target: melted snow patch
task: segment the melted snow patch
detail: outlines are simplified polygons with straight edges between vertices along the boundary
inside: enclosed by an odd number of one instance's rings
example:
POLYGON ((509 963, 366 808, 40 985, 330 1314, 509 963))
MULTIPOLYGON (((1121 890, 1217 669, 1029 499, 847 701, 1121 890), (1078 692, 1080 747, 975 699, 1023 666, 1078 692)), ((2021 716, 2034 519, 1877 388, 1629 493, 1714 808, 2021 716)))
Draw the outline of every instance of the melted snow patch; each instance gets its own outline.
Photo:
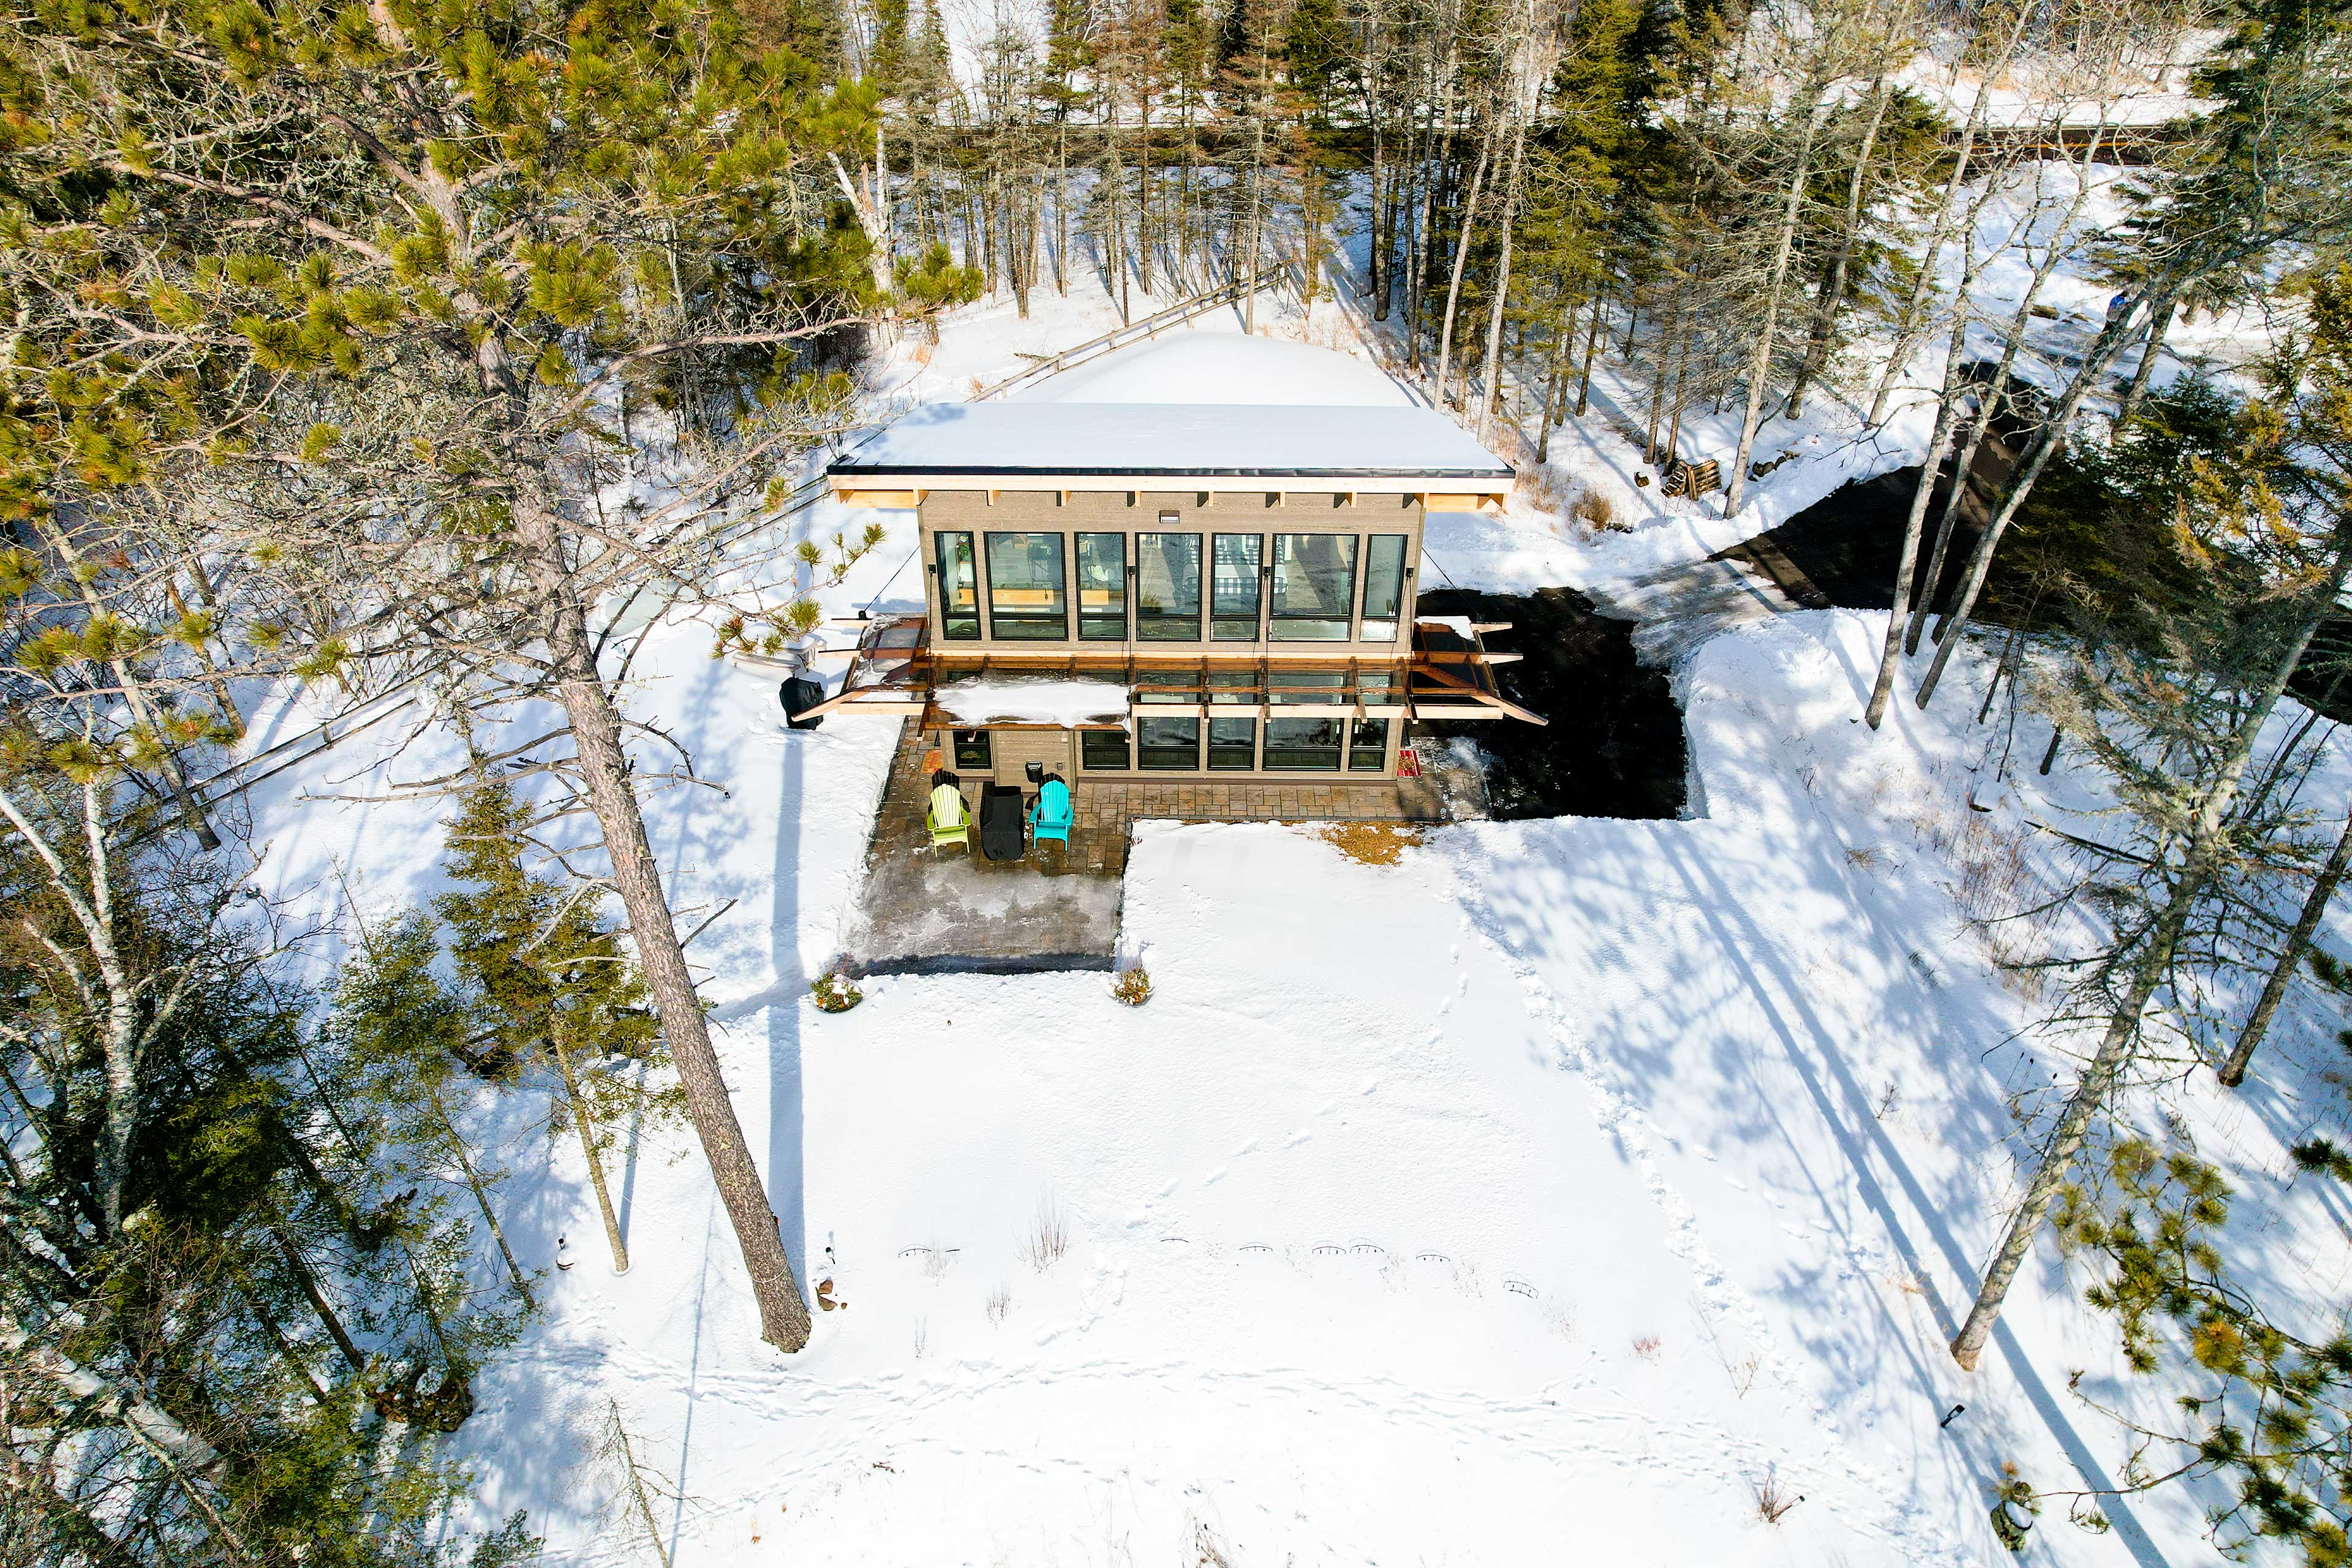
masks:
POLYGON ((982 679, 941 683, 934 691, 939 707, 962 723, 1018 722, 1050 724, 1070 729, 1085 723, 1125 722, 1129 698, 1124 683, 1076 679, 1013 678, 982 679))

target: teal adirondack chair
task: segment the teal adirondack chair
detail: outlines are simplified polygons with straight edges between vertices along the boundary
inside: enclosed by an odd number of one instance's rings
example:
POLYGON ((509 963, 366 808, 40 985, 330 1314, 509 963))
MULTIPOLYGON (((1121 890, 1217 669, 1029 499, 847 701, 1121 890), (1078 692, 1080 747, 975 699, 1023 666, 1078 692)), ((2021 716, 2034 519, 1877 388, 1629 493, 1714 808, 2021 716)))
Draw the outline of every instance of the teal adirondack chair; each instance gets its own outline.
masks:
POLYGON ((1074 822, 1074 813, 1069 788, 1061 779, 1049 777, 1044 783, 1029 814, 1029 823, 1033 843, 1056 839, 1066 846, 1070 829, 1074 822))
POLYGON ((942 784, 932 790, 927 819, 932 847, 937 848, 951 843, 970 848, 970 816, 961 793, 954 785, 942 784))

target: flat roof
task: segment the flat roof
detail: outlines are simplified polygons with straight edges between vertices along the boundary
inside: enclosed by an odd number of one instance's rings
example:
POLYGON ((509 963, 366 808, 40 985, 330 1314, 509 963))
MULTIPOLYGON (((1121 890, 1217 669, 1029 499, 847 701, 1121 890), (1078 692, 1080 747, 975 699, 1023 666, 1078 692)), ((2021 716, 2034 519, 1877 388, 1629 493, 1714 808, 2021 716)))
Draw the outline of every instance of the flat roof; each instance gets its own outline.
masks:
POLYGON ((1473 481, 1482 488, 1510 485, 1514 471, 1443 414, 1420 407, 1264 405, 1005 403, 926 405, 908 413, 828 467, 829 476, 853 479, 969 477, 1231 478, 1293 480, 1371 479, 1473 481))

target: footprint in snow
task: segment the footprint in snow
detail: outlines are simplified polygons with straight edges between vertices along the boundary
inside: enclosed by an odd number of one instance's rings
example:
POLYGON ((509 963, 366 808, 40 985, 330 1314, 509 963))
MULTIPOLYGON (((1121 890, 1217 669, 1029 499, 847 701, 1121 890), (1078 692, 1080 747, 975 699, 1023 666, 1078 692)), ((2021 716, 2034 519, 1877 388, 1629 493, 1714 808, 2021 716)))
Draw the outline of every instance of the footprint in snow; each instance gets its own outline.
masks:
POLYGON ((1360 1092, 1367 1096, 1375 1093, 1379 1087, 1380 1081, 1376 1077, 1367 1080, 1360 1092))
POLYGON ((1259 1146, 1259 1140, 1253 1138, 1233 1152, 1233 1158, 1242 1157, 1255 1152, 1259 1146))
POLYGON ((1203 1184, 1213 1184, 1222 1180, 1228 1173, 1228 1167, 1219 1167, 1208 1173, 1203 1179, 1203 1184))
POLYGON ((1311 1139, 1313 1134, 1310 1130, 1303 1128, 1294 1131, 1286 1142, 1285 1148, 1294 1148, 1311 1139))
POLYGON ((1171 1194, 1181 1184, 1181 1179, 1170 1179, 1158 1191, 1158 1196, 1164 1199, 1171 1194))

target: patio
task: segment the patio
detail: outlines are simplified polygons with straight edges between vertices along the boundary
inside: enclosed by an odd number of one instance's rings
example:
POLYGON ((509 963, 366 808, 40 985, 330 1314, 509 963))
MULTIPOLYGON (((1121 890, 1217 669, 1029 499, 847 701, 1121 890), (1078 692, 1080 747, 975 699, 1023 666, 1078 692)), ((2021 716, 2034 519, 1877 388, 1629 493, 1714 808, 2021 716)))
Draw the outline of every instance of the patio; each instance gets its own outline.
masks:
POLYGON ((1440 792, 1423 780, 1376 780, 1360 784, 1100 783, 1081 778, 1074 793, 1075 820, 1067 844, 1033 844, 1021 860, 990 861, 973 847, 933 849, 925 822, 929 786, 922 771, 922 731, 913 718, 905 721, 869 846, 858 923, 848 938, 849 965, 859 973, 961 972, 1000 973, 1112 967, 1132 820, 1140 817, 1202 821, 1443 821, 1451 815, 1440 792))

